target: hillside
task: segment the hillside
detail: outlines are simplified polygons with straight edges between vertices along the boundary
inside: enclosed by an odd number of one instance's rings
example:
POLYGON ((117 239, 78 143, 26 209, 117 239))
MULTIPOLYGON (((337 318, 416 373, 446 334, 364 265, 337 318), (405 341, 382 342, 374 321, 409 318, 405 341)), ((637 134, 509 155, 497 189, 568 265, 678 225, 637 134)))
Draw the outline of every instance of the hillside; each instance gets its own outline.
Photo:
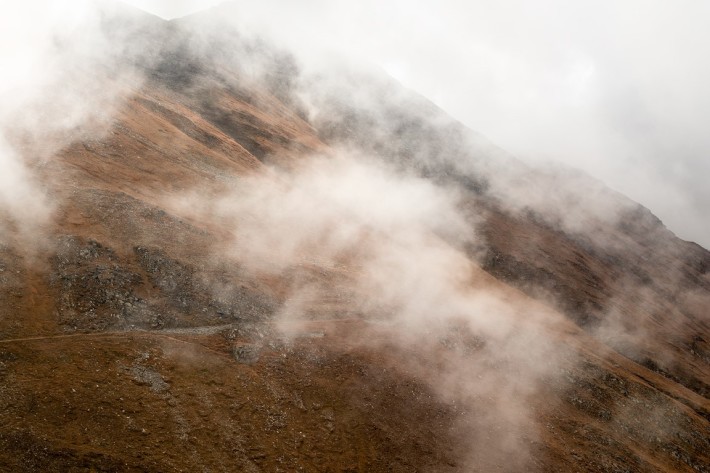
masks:
POLYGON ((111 39, 124 45, 116 62, 85 71, 119 96, 108 123, 72 130, 49 159, 35 160, 45 143, 18 135, 27 165, 51 202, 51 219, 26 224, 5 208, 0 259, 0 467, 4 471, 650 471, 710 472, 710 252, 676 237, 647 210, 579 172, 529 168, 388 77, 349 66, 333 68, 332 76, 306 77, 291 54, 223 27, 216 10, 169 23, 130 11, 102 19, 111 39), (130 63, 141 79, 129 80, 112 69, 130 63))

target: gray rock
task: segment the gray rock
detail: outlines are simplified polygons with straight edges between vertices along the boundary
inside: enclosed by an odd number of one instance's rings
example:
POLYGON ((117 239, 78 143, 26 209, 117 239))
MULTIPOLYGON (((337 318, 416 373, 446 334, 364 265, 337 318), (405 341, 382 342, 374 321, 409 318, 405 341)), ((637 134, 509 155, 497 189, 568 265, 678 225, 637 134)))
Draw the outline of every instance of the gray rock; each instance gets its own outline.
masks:
POLYGON ((256 363, 259 359, 260 355, 260 348, 258 345, 250 344, 243 344, 239 345, 235 345, 232 350, 232 354, 235 360, 240 363, 248 364, 252 364, 256 363))

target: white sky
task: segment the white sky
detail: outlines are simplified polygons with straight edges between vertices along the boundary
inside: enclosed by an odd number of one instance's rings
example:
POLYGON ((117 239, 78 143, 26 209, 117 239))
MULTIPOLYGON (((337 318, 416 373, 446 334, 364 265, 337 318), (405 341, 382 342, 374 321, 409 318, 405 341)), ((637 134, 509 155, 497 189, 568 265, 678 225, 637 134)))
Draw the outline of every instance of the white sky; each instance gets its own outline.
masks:
POLYGON ((144 10, 166 19, 170 19, 183 16, 195 12, 199 11, 214 5, 220 4, 224 0, 129 0, 125 2, 136 6, 144 10))
MULTIPOLYGON (((377 63, 405 85, 425 95, 462 122, 527 161, 558 161, 580 168, 648 207, 681 237, 710 247, 710 110, 710 2, 706 0, 534 0, 434 0, 428 1, 378 0, 237 0, 230 12, 236 23, 274 36, 301 50, 329 49, 377 63)), ((168 19, 181 16, 221 3, 213 0, 198 1, 131 0, 126 2, 168 19)))

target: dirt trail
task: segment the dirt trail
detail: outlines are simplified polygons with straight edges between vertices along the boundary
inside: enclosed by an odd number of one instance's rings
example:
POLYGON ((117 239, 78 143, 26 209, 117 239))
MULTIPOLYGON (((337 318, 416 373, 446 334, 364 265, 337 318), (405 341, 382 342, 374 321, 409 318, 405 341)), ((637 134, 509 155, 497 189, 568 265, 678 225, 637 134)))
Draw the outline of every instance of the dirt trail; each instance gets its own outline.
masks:
POLYGON ((211 327, 199 327, 192 329, 173 329, 176 331, 149 331, 143 330, 102 332, 66 334, 16 338, 0 340, 0 344, 6 344, 39 341, 46 341, 77 338, 94 338, 98 339, 102 338, 121 337, 121 336, 130 337, 138 336, 143 337, 156 337, 186 344, 197 345, 208 351, 212 352, 221 356, 225 356, 225 353, 208 347, 203 344, 196 341, 181 339, 169 335, 166 333, 185 335, 213 335, 226 328, 233 327, 233 324, 211 327))

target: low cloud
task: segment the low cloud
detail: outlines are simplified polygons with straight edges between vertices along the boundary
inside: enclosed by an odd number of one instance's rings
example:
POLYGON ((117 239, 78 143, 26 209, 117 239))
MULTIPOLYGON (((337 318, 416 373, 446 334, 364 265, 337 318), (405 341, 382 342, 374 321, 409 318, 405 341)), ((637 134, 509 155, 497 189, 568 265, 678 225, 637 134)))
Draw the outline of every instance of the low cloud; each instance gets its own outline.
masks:
POLYGON ((582 1, 574 3, 547 0, 533 4, 520 0, 469 2, 450 0, 439 2, 353 2, 313 0, 292 5, 276 0, 258 3, 239 1, 218 8, 223 21, 236 25, 242 32, 269 37, 298 54, 299 64, 306 71, 316 70, 336 57, 357 62, 367 61, 386 70, 405 85, 423 94, 461 121, 519 157, 531 163, 554 162, 580 168, 654 211, 679 236, 708 246, 710 198, 703 177, 708 175, 710 144, 704 126, 710 119, 710 94, 705 92, 710 76, 707 57, 710 53, 706 24, 710 11, 709 3, 697 0, 679 3, 635 0, 623 3, 582 1))
MULTIPOLYGON (((378 322, 372 326, 382 336, 350 341, 356 345, 374 346, 395 344, 404 353, 412 352, 441 362, 425 376, 440 397, 463 411, 460 417, 471 457, 478 465, 503 462, 512 468, 520 468, 528 459, 524 438, 534 437, 533 414, 524 404, 553 373, 561 350, 551 342, 546 327, 559 322, 558 315, 534 302, 525 302, 517 292, 505 288, 481 270, 464 248, 481 243, 468 216, 461 211, 459 195, 416 176, 404 174, 377 162, 347 151, 338 151, 332 156, 312 157, 291 171, 277 170, 238 180, 233 193, 209 201, 196 195, 170 202, 181 213, 218 223, 235 234, 232 243, 218 250, 253 277, 278 281, 287 287, 284 304, 277 318, 287 326, 294 321, 317 317, 325 301, 340 300, 328 318, 359 317, 378 322), (485 431, 498 431, 496 438, 485 440, 485 431)), ((415 360, 402 360, 401 365, 414 367, 415 360)))
POLYGON ((1 210, 8 213, 4 230, 20 229, 28 236, 50 221, 55 202, 44 176, 40 176, 42 167, 49 162, 57 151, 79 139, 100 137, 110 124, 114 112, 124 98, 140 81, 135 68, 125 61, 123 40, 127 32, 119 28, 112 30, 105 20, 120 14, 122 8, 117 4, 87 0, 65 3, 32 0, 5 6, 0 24, 0 63, 4 66, 0 83, 0 164, 2 168, 1 210))

